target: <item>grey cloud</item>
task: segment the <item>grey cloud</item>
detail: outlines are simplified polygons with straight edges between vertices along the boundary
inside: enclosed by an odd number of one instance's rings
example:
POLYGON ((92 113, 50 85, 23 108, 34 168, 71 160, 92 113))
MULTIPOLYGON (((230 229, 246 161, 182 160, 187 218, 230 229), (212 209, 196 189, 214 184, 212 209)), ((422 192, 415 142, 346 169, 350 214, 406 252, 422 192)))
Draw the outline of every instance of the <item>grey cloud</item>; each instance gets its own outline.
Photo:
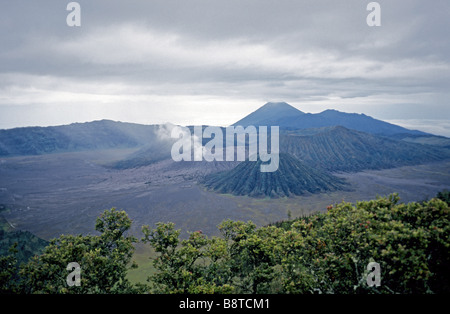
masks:
MULTIPOLYGON (((450 6, 447 0, 438 0, 431 3, 418 0, 392 1, 380 0, 382 11, 382 27, 372 29, 365 24, 367 1, 236 0, 221 1, 197 0, 176 1, 172 0, 132 1, 104 0, 79 0, 82 10, 82 27, 70 28, 65 23, 67 2, 58 0, 34 1, 17 0, 4 3, 0 12, 0 34, 2 41, 0 52, 0 111, 11 113, 9 120, 16 121, 11 112, 18 116, 21 109, 10 110, 12 105, 27 107, 34 103, 45 109, 46 103, 89 108, 101 102, 114 106, 119 116, 121 102, 131 102, 150 116, 159 117, 154 122, 172 122, 173 113, 185 110, 180 116, 202 116, 205 121, 214 121, 213 112, 208 117, 206 107, 239 104, 233 115, 240 118, 260 102, 273 99, 285 100, 298 106, 318 110, 333 106, 341 110, 360 108, 359 111, 384 117, 406 115, 412 118, 437 116, 431 109, 444 112, 448 106, 450 71, 450 44, 446 33, 449 28, 448 14, 450 6), (161 111, 155 112, 156 104, 165 104, 166 121, 161 111)), ((100 106, 93 110, 97 116, 102 114, 100 106)), ((231 114, 223 119, 232 124, 231 114)))

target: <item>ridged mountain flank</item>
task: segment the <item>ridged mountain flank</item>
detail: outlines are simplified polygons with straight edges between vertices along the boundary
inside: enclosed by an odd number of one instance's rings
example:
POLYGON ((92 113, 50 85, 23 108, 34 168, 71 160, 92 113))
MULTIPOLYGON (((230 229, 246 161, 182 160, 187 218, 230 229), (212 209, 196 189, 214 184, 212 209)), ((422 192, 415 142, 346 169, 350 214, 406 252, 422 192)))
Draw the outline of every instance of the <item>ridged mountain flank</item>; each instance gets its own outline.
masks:
POLYGON ((341 126, 323 128, 289 131, 280 136, 280 151, 291 154, 309 166, 329 171, 337 171, 354 172, 369 169, 384 169, 440 161, 450 157, 450 153, 441 147, 411 143, 348 129, 341 126))
POLYGON ((312 168, 301 162, 290 154, 281 153, 280 157, 278 170, 274 172, 260 172, 261 161, 246 161, 241 163, 231 170, 223 172, 215 173, 205 177, 202 184, 210 190, 223 194, 244 195, 252 197, 268 197, 272 198, 287 197, 294 195, 301 195, 339 190, 346 187, 345 181, 323 171, 312 168))

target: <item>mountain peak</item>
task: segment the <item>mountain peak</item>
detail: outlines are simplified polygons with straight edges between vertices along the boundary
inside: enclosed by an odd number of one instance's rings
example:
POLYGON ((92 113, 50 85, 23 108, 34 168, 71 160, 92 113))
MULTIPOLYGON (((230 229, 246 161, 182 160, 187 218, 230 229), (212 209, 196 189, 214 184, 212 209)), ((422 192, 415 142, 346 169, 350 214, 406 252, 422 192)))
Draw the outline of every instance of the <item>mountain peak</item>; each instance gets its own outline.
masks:
POLYGON ((322 112, 314 114, 309 113, 307 114, 299 110, 285 102, 269 102, 258 109, 232 125, 236 126, 239 125, 246 127, 251 125, 256 126, 278 126, 283 130, 294 130, 337 126, 343 126, 349 129, 374 134, 389 136, 399 134, 428 135, 427 133, 419 131, 406 129, 406 128, 383 121, 361 113, 349 113, 343 112, 333 109, 328 109, 322 112))
POLYGON ((267 103, 258 109, 257 111, 260 110, 270 110, 285 111, 289 111, 297 113, 304 113, 291 105, 285 102, 267 102, 267 103))
POLYGON ((285 102, 269 102, 264 105, 244 118, 237 122, 232 125, 236 125, 249 126, 249 125, 262 126, 278 125, 280 121, 287 119, 304 115, 304 113, 292 106, 285 102))
POLYGON ((286 108, 288 107, 296 109, 293 106, 285 102, 267 102, 266 104, 261 107, 261 108, 265 107, 280 108, 284 107, 286 108))

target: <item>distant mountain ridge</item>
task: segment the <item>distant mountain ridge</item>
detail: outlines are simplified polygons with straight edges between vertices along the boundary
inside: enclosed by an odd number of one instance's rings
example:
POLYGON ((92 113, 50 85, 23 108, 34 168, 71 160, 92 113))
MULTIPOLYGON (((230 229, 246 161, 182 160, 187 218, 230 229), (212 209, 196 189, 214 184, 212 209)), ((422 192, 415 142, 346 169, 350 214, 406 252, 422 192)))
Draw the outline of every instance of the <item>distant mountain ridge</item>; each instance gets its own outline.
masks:
MULTIPOLYGON (((364 115, 343 113, 333 110, 327 110, 319 114, 311 114, 305 113, 284 102, 268 103, 239 121, 234 125, 281 125, 280 146, 281 151, 292 155, 311 166, 332 171, 359 171, 365 169, 380 169, 441 160, 449 157, 450 150, 447 146, 450 139, 437 137, 432 135, 423 135, 364 115), (357 131, 371 127, 371 132, 357 131), (373 134, 377 132, 384 132, 383 137, 373 134), (326 125, 314 128, 305 128, 319 125, 326 125), (351 123, 351 127, 341 125, 351 123), (391 134, 388 140, 385 134, 391 134), (293 127, 300 124, 298 128, 293 127), (408 142, 402 140, 404 137, 408 142)), ((120 169, 141 167, 170 157, 171 141, 161 140, 158 135, 159 125, 145 125, 104 120, 97 121, 50 127, 30 127, 0 130, 0 156, 5 157, 109 149, 135 148, 136 152, 111 166, 120 169)))
POLYGON ((269 102, 257 110, 251 113, 242 119, 232 125, 241 125, 245 127, 251 125, 257 126, 260 125, 270 125, 279 126, 280 129, 289 130, 316 128, 335 126, 343 126, 347 128, 368 133, 374 134, 391 136, 397 134, 430 135, 421 131, 407 129, 390 123, 375 119, 364 114, 350 113, 341 112, 336 110, 330 109, 317 114, 305 113, 284 102, 278 103, 273 103, 269 102))
POLYGON ((280 162, 279 169, 273 173, 261 173, 258 168, 262 161, 253 162, 247 161, 241 163, 233 169, 208 175, 202 182, 204 186, 213 191, 224 194, 244 195, 252 197, 267 197, 274 198, 325 192, 345 189, 345 183, 331 173, 336 172, 357 172, 365 170, 378 170, 439 161, 450 158, 450 151, 441 147, 405 142, 363 132, 348 129, 341 126, 335 126, 312 129, 285 131, 280 133, 280 162))
POLYGON ((369 169, 384 169, 443 160, 450 157, 450 151, 442 147, 405 142, 385 137, 348 129, 340 126, 313 129, 289 131, 283 132, 280 136, 280 150, 294 156, 309 166, 334 172, 336 171, 353 172, 369 169))
POLYGON ((109 120, 102 120, 93 122, 79 123, 75 123, 68 125, 45 127, 28 127, 0 130, 0 156, 36 155, 60 152, 68 152, 115 148, 129 148, 136 147, 150 143, 154 141, 157 126, 153 125, 143 125, 131 123, 117 122, 109 120))
MULTIPOLYGON (((204 186, 215 192, 256 197, 286 197, 311 193, 321 193, 345 188, 345 183, 332 172, 355 172, 371 169, 384 169, 439 161, 450 158, 450 139, 407 129, 378 120, 362 114, 350 114, 332 110, 327 110, 318 114, 305 113, 282 101, 281 103, 268 103, 234 124, 245 126, 251 125, 280 126, 279 146, 280 150, 280 162, 278 170, 273 173, 262 173, 260 169, 261 161, 225 162, 210 163, 205 161, 199 162, 169 162, 171 169, 184 173, 187 168, 191 179, 200 180, 204 186)), ((23 156, 68 152, 90 151, 110 149, 129 149, 115 161, 103 166, 119 170, 137 168, 171 160, 171 147, 176 140, 170 137, 172 125, 148 125, 102 120, 97 121, 50 127, 31 127, 0 130, 0 157, 23 156)), ((203 138, 204 146, 211 138, 203 138)), ((194 126, 189 126, 192 135, 194 126)))

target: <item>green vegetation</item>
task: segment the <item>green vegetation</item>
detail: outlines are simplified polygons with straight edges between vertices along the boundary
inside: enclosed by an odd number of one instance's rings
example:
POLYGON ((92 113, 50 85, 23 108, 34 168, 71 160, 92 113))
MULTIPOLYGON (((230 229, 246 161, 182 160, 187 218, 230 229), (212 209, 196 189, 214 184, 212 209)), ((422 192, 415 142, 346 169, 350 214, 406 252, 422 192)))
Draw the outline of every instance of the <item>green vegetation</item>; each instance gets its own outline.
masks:
POLYGON ((63 236, 52 241, 42 254, 33 258, 16 272, 10 267, 14 254, 0 259, 0 285, 2 292, 25 293, 270 293, 292 293, 296 294, 315 293, 339 294, 380 293, 450 293, 450 213, 449 204, 440 199, 449 193, 444 191, 437 197, 425 202, 400 203, 396 194, 374 200, 358 202, 354 204, 344 202, 328 206, 327 212, 290 220, 259 228, 251 222, 225 220, 218 226, 221 236, 209 237, 200 231, 191 232, 187 239, 180 239, 180 232, 173 223, 158 223, 155 228, 142 226, 142 242, 150 246, 156 255, 153 259, 154 273, 148 278, 148 284, 132 285, 125 276, 132 265, 133 244, 138 240, 125 234, 132 224, 124 211, 109 210, 97 219, 96 229, 101 235, 93 236, 63 236), (65 281, 67 274, 66 265, 74 260, 81 265, 81 287, 68 287, 65 281), (379 263, 381 271, 381 285, 370 287, 366 283, 367 265, 371 262, 379 263))
POLYGON ((447 204, 438 199, 422 203, 400 204, 397 194, 389 197, 355 204, 343 203, 329 207, 326 213, 298 219, 290 224, 258 228, 252 223, 225 221, 219 227, 223 237, 209 239, 200 232, 193 232, 188 240, 178 242, 179 233, 172 224, 160 224, 154 231, 144 227, 145 238, 161 254, 154 263, 159 272, 152 277, 153 292, 166 293, 232 292, 239 293, 437 293, 449 292, 450 238, 449 208, 447 204), (365 279, 367 264, 373 261, 379 263, 382 271, 382 284, 377 288, 368 286, 365 279))
POLYGON ((443 200, 445 202, 449 205, 450 205, 450 191, 446 190, 443 191, 438 193, 436 197, 439 199, 443 200))
MULTIPOLYGON (((0 215, 0 257, 8 255, 11 251, 11 247, 15 253, 15 258, 19 264, 27 262, 33 256, 42 253, 44 249, 49 243, 27 231, 15 230, 4 217, 0 215)), ((0 213, 7 210, 6 205, 0 205, 0 213)))
POLYGON ((22 231, 6 232, 0 229, 0 256, 7 255, 11 246, 15 246, 18 251, 16 257, 19 263, 26 262, 32 257, 37 254, 41 254, 46 246, 48 245, 48 242, 44 240, 37 237, 31 233, 27 231, 22 231))
POLYGON ((17 262, 14 255, 0 258, 0 264, 2 268, 0 272, 0 292, 21 293, 96 293, 102 294, 117 293, 135 293, 142 292, 138 285, 132 286, 126 278, 127 271, 135 265, 130 263, 134 249, 133 244, 138 240, 133 237, 124 235, 131 225, 131 221, 124 211, 118 211, 113 208, 104 212, 96 221, 96 230, 102 234, 85 236, 79 235, 63 235, 51 241, 42 254, 35 256, 25 264, 21 264, 17 273, 17 262), (81 265, 81 286, 67 286, 66 279, 69 273, 66 268, 70 262, 75 262, 81 265))

